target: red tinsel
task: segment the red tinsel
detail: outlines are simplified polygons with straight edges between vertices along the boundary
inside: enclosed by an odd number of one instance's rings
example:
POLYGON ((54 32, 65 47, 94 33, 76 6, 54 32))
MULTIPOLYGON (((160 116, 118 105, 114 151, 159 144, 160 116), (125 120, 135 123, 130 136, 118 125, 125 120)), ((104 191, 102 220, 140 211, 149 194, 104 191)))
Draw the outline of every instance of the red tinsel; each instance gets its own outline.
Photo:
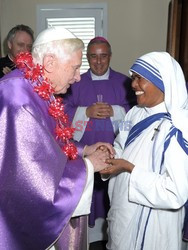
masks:
POLYGON ((44 77, 44 70, 43 66, 34 64, 31 53, 27 52, 23 52, 18 54, 15 60, 15 64, 24 74, 25 78, 29 79, 33 83, 37 84, 33 86, 34 90, 38 95, 49 103, 49 110, 48 108, 49 113, 56 121, 56 126, 55 131, 56 139, 63 143, 62 149, 69 159, 76 159, 78 154, 77 149, 73 142, 69 141, 73 138, 73 134, 75 129, 67 126, 69 125, 68 115, 64 113, 64 107, 62 103, 62 98, 56 97, 55 99, 54 95, 54 90, 49 80, 44 77))
POLYGON ((26 53, 22 52, 20 53, 16 56, 15 63, 17 67, 17 68, 22 69, 32 68, 34 65, 33 66, 33 61, 31 53, 27 52, 26 53))
POLYGON ((56 131, 56 136, 63 141, 67 141, 65 140, 70 139, 73 137, 73 133, 75 132, 75 128, 69 128, 71 127, 67 128, 63 128, 58 125, 56 127, 55 133, 56 131))
POLYGON ((77 153, 78 155, 77 149, 75 145, 76 144, 69 142, 71 143, 65 144, 62 148, 62 149, 69 158, 71 154, 71 157, 72 159, 76 159, 77 157, 77 153))
POLYGON ((50 115, 54 117, 56 119, 60 119, 62 115, 64 112, 64 105, 62 103, 62 98, 57 97, 55 100, 50 103, 49 110, 50 115))
POLYGON ((52 87, 47 81, 43 80, 41 85, 37 86, 34 86, 34 91, 38 93, 40 97, 46 100, 49 100, 51 96, 54 91, 54 89, 52 87))

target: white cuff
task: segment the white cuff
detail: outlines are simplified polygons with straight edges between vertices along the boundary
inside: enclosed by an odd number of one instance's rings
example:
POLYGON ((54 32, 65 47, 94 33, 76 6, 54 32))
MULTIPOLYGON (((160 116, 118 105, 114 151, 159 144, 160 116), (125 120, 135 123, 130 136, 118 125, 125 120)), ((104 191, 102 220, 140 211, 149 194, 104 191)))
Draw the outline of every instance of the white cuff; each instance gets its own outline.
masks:
POLYGON ((73 217, 84 215, 86 215, 90 213, 91 202, 92 198, 93 189, 94 179, 94 169, 92 164, 89 159, 85 158, 84 159, 84 160, 87 166, 87 182, 80 200, 72 216, 73 217))

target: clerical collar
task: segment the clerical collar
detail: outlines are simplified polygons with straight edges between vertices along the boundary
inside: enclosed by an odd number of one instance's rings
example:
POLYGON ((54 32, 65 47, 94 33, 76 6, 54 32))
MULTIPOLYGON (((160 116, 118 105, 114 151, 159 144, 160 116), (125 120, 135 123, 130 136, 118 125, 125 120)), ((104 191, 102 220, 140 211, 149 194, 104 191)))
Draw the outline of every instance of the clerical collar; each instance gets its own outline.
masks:
POLYGON ((13 63, 14 61, 10 56, 8 53, 8 57, 13 63))
POLYGON ((92 71, 90 71, 91 76, 92 80, 108 80, 109 79, 110 69, 109 67, 107 71, 104 75, 100 76, 98 76, 92 73, 92 71))

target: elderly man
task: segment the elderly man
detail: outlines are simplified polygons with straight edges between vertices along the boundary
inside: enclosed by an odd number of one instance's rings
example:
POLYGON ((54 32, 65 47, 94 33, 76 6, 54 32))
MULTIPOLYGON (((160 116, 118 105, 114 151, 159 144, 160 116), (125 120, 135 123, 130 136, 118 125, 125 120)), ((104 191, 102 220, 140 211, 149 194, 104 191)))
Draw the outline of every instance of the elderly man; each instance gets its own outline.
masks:
POLYGON ((21 53, 16 59, 17 69, 6 75, 0 82, 0 150, 1 154, 0 167, 0 249, 13 250, 42 250, 49 248, 55 244, 58 249, 87 249, 87 243, 85 239, 86 231, 84 226, 85 220, 79 215, 85 215, 90 212, 90 208, 93 184, 93 172, 99 171, 107 166, 104 162, 109 155, 111 148, 107 143, 108 150, 101 150, 101 143, 83 148, 79 146, 78 150, 71 140, 74 129, 69 127, 68 119, 60 99, 54 97, 61 93, 65 93, 71 84, 80 80, 80 70, 83 47, 83 42, 66 29, 54 27, 43 31, 38 36, 33 46, 32 55, 28 53, 21 53), (86 157, 82 159, 78 154, 86 157))
POLYGON ((10 30, 7 36, 6 41, 7 41, 8 53, 5 57, 1 58, 0 59, 0 78, 4 76, 4 75, 8 73, 15 68, 14 60, 17 54, 21 52, 27 51, 31 51, 32 46, 34 39, 33 33, 34 33, 32 29, 28 26, 21 24, 22 25, 17 25, 10 30))
MULTIPOLYGON (((71 86, 71 92, 65 96, 66 109, 72 121, 72 123, 77 129, 74 135, 74 139, 82 143, 90 145, 99 141, 104 141, 109 143, 113 143, 119 127, 125 130, 127 125, 122 124, 126 112, 136 103, 136 99, 134 93, 131 88, 131 79, 125 75, 110 68, 110 63, 112 56, 112 51, 110 43, 103 37, 96 37, 90 41, 87 48, 87 57, 90 67, 90 69, 85 73, 81 75, 81 80, 78 84, 71 86)), ((109 184, 101 181, 100 175, 96 172, 95 177, 94 189, 91 212, 89 219, 89 238, 90 242, 94 242, 104 240, 106 239, 105 230, 106 226, 105 219, 108 211, 109 205, 107 190, 109 184)))

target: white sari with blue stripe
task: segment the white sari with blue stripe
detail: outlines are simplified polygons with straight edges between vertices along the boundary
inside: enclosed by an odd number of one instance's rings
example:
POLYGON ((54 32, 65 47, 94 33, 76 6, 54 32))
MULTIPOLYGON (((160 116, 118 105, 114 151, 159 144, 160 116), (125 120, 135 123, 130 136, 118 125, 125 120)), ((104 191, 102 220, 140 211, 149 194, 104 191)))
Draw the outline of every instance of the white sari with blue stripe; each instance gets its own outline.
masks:
MULTIPOLYGON (((125 123, 135 125, 156 115, 156 119, 151 122, 142 130, 136 129, 126 144, 129 133, 129 131, 121 130, 115 141, 114 146, 117 154, 115 158, 123 158, 134 164, 135 166, 131 174, 125 172, 115 176, 111 177, 109 185, 109 194, 111 206, 108 216, 108 221, 109 225, 108 229, 109 239, 107 249, 116 250, 182 250, 182 233, 184 218, 184 205, 188 197, 188 166, 187 143, 188 135, 186 127, 188 124, 186 102, 187 94, 182 92, 184 88, 179 82, 179 90, 170 90, 169 85, 165 90, 165 102, 151 108, 133 107, 127 114, 125 118, 125 123), (176 97, 171 94, 176 92, 176 97), (135 138, 134 133, 138 133, 135 138)), ((166 74, 169 73, 166 66, 166 74)))

